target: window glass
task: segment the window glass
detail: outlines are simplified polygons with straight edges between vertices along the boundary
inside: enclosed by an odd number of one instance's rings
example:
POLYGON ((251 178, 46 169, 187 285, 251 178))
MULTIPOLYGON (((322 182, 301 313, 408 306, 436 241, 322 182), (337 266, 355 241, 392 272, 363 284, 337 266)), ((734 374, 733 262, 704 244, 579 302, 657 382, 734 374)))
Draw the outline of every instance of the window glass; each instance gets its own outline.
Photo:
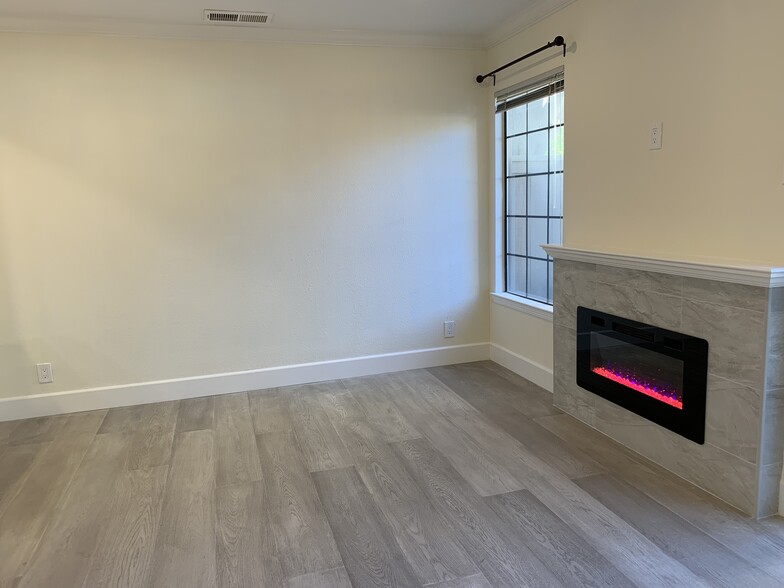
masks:
POLYGON ((499 102, 497 131, 499 140, 504 146, 502 169, 506 171, 504 179, 505 251, 505 290, 510 293, 552 305, 553 287, 553 261, 542 248, 542 244, 561 244, 563 236, 564 102, 563 78, 553 78, 529 89, 524 88, 505 102, 499 102), (526 97, 527 93, 533 96, 529 101, 526 97))

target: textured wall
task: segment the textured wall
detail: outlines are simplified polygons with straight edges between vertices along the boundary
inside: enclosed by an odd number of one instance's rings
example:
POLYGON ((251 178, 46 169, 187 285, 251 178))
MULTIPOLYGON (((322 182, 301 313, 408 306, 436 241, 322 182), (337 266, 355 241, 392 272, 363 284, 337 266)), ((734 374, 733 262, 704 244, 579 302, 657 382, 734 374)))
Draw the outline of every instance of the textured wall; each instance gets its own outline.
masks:
MULTIPOLYGON (((784 3, 779 0, 761 0, 750 3, 727 0, 581 0, 489 50, 486 70, 491 70, 551 40, 556 34, 564 35, 571 47, 565 59, 555 49, 500 74, 497 90, 563 64, 566 78, 565 129, 564 243, 572 247, 678 259, 708 258, 784 266, 784 236, 780 219, 784 217, 784 136, 775 130, 784 127, 784 70, 779 62, 784 51, 784 38, 779 29, 784 17, 784 3), (648 125, 658 120, 664 123, 662 151, 647 150, 648 125)), ((529 332, 535 319, 523 316, 517 320, 518 341, 509 348, 526 356, 534 353, 529 332)), ((506 311, 494 306, 496 315, 506 311)))
POLYGON ((784 38, 779 29, 784 17, 784 4, 778 0, 758 0, 750 4, 733 0, 580 0, 489 51, 488 59, 492 69, 562 34, 573 46, 565 59, 558 57, 524 71, 513 68, 509 77, 497 81, 500 88, 546 66, 566 66, 564 241, 569 247, 628 252, 649 256, 682 258, 707 257, 784 266, 784 236, 779 220, 784 214, 784 137, 774 130, 783 127, 784 68, 780 67, 784 38), (647 150, 648 125, 658 120, 664 123, 662 151, 647 150))
POLYGON ((485 158, 478 151, 486 130, 483 94, 473 81, 483 53, 466 51, 170 41, 96 37, 71 37, 0 34, 0 72, 3 82, 0 133, 0 397, 251 369, 488 340, 487 259, 486 207, 479 191, 486 185, 485 158), (55 384, 40 387, 35 380, 35 362, 54 362, 55 384), (457 320, 457 338, 443 340, 442 321, 457 320))

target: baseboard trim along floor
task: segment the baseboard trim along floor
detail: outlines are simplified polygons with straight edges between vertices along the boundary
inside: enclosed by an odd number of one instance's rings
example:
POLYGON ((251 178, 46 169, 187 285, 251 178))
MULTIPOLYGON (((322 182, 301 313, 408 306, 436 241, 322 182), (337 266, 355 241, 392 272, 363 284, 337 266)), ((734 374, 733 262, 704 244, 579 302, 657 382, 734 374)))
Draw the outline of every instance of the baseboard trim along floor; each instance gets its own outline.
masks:
POLYGON ((554 388, 553 371, 533 361, 496 344, 491 344, 490 359, 544 389, 552 393, 554 388))
POLYGON ((485 360, 490 359, 492 354, 503 355, 502 359, 519 358, 516 363, 497 362, 545 388, 548 387, 525 372, 516 372, 523 358, 501 348, 496 352, 494 344, 480 343, 408 351, 235 372, 60 392, 0 399, 0 421, 5 421, 118 407, 233 393, 338 379, 485 360))

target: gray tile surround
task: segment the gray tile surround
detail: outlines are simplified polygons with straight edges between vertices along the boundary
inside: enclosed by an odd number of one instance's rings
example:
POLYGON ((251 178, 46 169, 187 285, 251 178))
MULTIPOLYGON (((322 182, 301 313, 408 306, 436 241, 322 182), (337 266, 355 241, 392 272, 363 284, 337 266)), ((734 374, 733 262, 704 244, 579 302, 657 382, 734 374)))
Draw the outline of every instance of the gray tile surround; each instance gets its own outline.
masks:
POLYGON ((772 290, 770 294, 769 307, 769 311, 772 313, 784 313, 784 288, 778 288, 772 290))
POLYGON ((773 388, 780 388, 784 387, 784 311, 772 312, 769 313, 768 327, 767 348, 766 385, 773 388))
POLYGON ((723 499, 752 516, 766 516, 778 511, 778 495, 784 449, 784 288, 772 289, 556 259, 554 281, 554 404, 589 425, 723 499), (575 379, 576 306, 585 306, 707 339, 710 343, 705 445, 698 445, 577 386, 575 379))
POLYGON ((711 392, 711 401, 707 404, 706 417, 706 437, 713 445, 752 463, 757 463, 759 448, 762 404, 760 396, 754 389, 710 373, 707 387, 711 392))
POLYGON ((684 288, 684 278, 672 275, 607 266, 594 266, 597 270, 595 280, 602 283, 627 287, 635 290, 665 294, 673 296, 681 296, 684 288))
POLYGON ((756 465, 725 451, 706 441, 705 445, 697 445, 686 439, 636 415, 602 398, 596 398, 595 428, 655 462, 663 465, 679 475, 712 492, 732 504, 749 513, 753 511, 756 491, 756 465))
POLYGON ((682 329, 684 333, 705 338, 709 343, 709 371, 716 375, 759 390, 764 376, 765 330, 765 313, 737 307, 684 299, 682 329))
POLYGON ((784 389, 771 389, 766 393, 765 417, 762 421, 762 425, 760 449, 760 461, 762 465, 780 463, 784 454, 784 389))
POLYGON ((681 297, 661 293, 639 290, 623 285, 610 285, 600 282, 596 282, 591 286, 594 308, 613 314, 625 313, 627 318, 651 324, 655 324, 668 329, 675 330, 680 329, 682 323, 684 302, 681 297))
POLYGON ((683 297, 696 301, 701 301, 763 312, 767 310, 768 296, 768 289, 760 287, 685 277, 683 281, 683 297))
MULTIPOLYGON (((564 393, 553 398, 555 406, 574 416, 594 427, 594 409, 596 396, 587 392, 583 394, 581 389, 573 390, 576 386, 576 364, 572 350, 567 346, 556 346, 554 352, 558 354, 553 363, 561 368, 554 371, 554 387, 564 391, 564 393)), ((554 340, 576 340, 576 330, 562 325, 554 324, 554 340)))
POLYGON ((779 504, 779 497, 780 481, 782 473, 782 463, 777 463, 764 466, 760 469, 758 508, 758 513, 767 513, 758 516, 765 516, 778 512, 779 504))

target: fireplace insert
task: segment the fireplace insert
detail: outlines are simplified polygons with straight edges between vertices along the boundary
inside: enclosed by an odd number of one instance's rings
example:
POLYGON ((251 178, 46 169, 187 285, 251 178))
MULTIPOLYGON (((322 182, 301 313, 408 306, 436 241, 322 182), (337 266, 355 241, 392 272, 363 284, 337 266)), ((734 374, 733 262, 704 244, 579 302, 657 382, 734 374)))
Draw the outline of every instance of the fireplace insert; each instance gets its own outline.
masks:
POLYGON ((704 444, 708 346, 705 340, 583 307, 577 307, 577 385, 700 444, 704 444))

